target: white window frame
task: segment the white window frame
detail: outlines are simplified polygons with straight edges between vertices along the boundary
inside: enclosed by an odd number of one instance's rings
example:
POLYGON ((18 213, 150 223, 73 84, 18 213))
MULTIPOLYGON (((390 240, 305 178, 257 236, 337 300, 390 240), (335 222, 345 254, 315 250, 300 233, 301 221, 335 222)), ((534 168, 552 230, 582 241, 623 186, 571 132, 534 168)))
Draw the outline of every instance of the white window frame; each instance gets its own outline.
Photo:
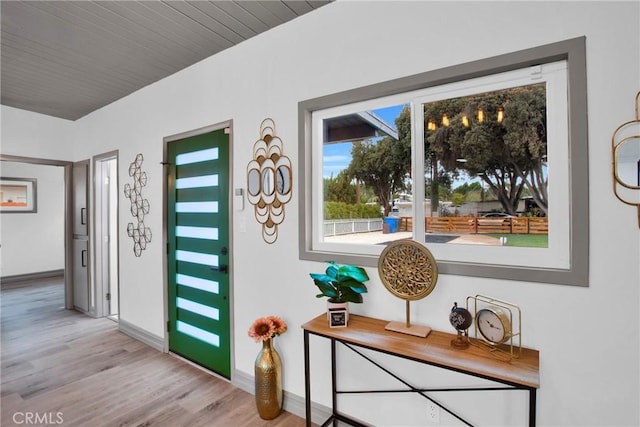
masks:
MULTIPOLYGON (((300 137, 300 232, 299 251, 301 259, 321 261, 332 260, 339 262, 375 267, 383 247, 379 245, 359 245, 323 242, 322 233, 322 135, 318 125, 323 119, 349 113, 409 102, 416 105, 432 101, 473 94, 472 86, 481 87, 475 93, 515 86, 543 81, 547 83, 547 99, 548 117, 553 117, 549 137, 550 205, 554 211, 550 218, 549 248, 475 247, 468 245, 427 244, 437 261, 440 273, 516 280, 588 286, 588 179, 585 38, 577 38, 391 81, 306 101, 299 103, 300 137), (530 81, 531 66, 542 72, 540 80, 530 81)), ((412 108, 412 140, 422 140, 423 108, 412 108)), ((413 144, 413 176, 424 176, 422 144, 413 144)), ((424 228, 422 221, 414 221, 414 239, 423 242, 424 228)), ((414 218, 424 217, 423 205, 414 198, 414 218)), ((424 183, 414 179, 414 194, 424 194, 424 183)))

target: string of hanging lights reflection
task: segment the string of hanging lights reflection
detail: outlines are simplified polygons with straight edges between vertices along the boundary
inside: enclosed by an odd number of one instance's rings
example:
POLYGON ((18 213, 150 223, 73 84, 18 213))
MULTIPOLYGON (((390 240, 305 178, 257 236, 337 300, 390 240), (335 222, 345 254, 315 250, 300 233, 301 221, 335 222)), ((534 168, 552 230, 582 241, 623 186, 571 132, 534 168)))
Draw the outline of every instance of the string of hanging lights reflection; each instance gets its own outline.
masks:
MULTIPOLYGON (((488 118, 483 108, 478 108, 477 112, 476 117, 478 123, 482 123, 488 118)), ((504 111, 503 107, 497 107, 496 119, 497 123, 501 123, 504 119, 504 111)), ((438 127, 434 119, 430 118, 427 123, 427 130, 431 131, 435 131, 438 127)), ((470 123, 470 120, 466 112, 463 112, 462 115, 461 122, 464 127, 469 127, 470 123)), ((441 120, 441 125, 445 127, 449 127, 451 123, 447 113, 444 113, 441 120)))

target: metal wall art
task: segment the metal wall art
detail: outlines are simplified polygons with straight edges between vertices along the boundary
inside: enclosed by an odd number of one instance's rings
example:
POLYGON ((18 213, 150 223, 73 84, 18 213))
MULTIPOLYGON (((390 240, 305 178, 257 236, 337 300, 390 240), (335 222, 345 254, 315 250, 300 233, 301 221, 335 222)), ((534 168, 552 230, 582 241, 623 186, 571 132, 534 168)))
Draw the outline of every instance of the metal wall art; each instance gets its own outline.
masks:
POLYGON ((633 120, 624 123, 615 130, 612 137, 613 173, 614 177, 613 184, 614 193, 619 200, 626 204, 637 207, 638 225, 640 228, 640 118, 639 114, 640 102, 640 91, 635 98, 635 115, 633 120))
POLYGON ((134 245, 133 251, 136 257, 140 257, 143 250, 145 250, 152 237, 151 229, 145 226, 144 221, 145 215, 149 213, 150 208, 148 200, 142 197, 142 189, 147 183, 147 173, 142 171, 143 156, 141 153, 136 155, 135 161, 129 165, 129 176, 133 178, 133 187, 127 183, 124 187, 124 195, 129 199, 131 204, 130 211, 137 223, 131 222, 127 224, 127 235, 133 239, 134 245))
POLYGON ((262 236, 265 242, 272 244, 278 239, 278 225, 284 221, 285 215, 285 204, 291 199, 292 191, 292 169, 290 159, 283 155, 283 142, 276 134, 274 121, 268 118, 263 120, 260 126, 260 139, 255 142, 253 149, 253 158, 247 166, 247 199, 254 206, 256 219, 262 226, 262 236))

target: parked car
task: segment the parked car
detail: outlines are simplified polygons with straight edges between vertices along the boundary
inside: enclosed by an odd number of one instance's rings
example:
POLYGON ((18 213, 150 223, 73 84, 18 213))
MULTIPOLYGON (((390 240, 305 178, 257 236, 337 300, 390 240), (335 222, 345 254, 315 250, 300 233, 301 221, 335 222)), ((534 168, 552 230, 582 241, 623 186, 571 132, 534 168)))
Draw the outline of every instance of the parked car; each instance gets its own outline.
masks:
POLYGON ((483 214, 481 218, 478 219, 478 225, 483 226, 481 225, 488 226, 499 226, 504 224, 507 225, 510 218, 516 218, 516 216, 510 215, 506 213, 502 212, 488 212, 490 213, 483 214))
POLYGON ((490 213, 483 214, 482 217, 487 218, 494 217, 511 218, 515 217, 515 216, 508 214, 504 212, 488 212, 490 213))

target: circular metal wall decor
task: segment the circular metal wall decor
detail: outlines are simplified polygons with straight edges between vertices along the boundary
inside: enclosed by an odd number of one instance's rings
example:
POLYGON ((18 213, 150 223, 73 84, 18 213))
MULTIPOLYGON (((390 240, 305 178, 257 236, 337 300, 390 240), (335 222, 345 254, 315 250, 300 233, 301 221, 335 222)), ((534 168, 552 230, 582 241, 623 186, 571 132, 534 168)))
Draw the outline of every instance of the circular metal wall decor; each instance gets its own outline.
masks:
POLYGON ((612 137, 613 167, 613 176, 614 174, 613 187, 615 196, 622 202, 628 205, 636 207, 637 211, 638 226, 640 227, 640 111, 640 91, 635 95, 635 114, 633 120, 625 122, 616 129, 612 137))
POLYGON ((432 254, 424 245, 412 240, 398 240, 388 245, 383 251, 379 259, 378 266, 379 275, 384 286, 394 295, 406 301, 406 323, 391 322, 387 325, 386 329, 418 336, 427 336, 431 329, 424 326, 410 325, 410 301, 418 300, 427 296, 434 290, 438 277, 437 265, 432 254))
POLYGON ((254 143, 253 158, 247 166, 247 199, 254 206, 256 220, 262 224, 262 234, 264 241, 270 244, 276 242, 278 235, 278 225, 284 221, 285 215, 285 205, 292 197, 292 167, 290 159, 283 154, 283 142, 275 133, 275 124, 272 119, 268 118, 263 120, 260 127, 260 139, 254 143))

